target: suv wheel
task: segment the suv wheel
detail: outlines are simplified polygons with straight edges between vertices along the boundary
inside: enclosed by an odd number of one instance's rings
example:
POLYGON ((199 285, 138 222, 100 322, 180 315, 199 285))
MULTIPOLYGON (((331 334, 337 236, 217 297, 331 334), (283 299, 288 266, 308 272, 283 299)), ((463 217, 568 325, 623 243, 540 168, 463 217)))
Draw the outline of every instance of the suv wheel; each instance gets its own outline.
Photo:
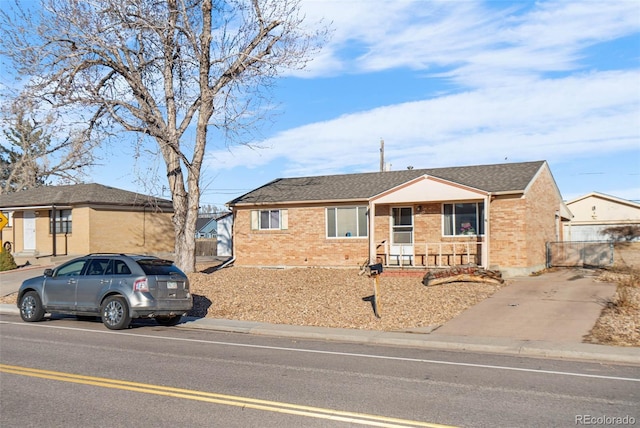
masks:
POLYGON ((177 325, 180 321, 182 316, 180 315, 177 315, 173 316, 156 316, 155 319, 158 324, 164 326, 173 326, 177 325))
POLYGON ((22 320, 26 322, 36 322, 41 320, 44 316, 45 312, 40 299, 39 295, 34 291, 29 291, 22 296, 19 307, 22 320))
POLYGON ((105 299, 101 308, 101 318, 104 325, 108 328, 114 330, 120 330, 128 327, 131 321, 128 306, 125 299, 119 296, 110 296, 105 299))

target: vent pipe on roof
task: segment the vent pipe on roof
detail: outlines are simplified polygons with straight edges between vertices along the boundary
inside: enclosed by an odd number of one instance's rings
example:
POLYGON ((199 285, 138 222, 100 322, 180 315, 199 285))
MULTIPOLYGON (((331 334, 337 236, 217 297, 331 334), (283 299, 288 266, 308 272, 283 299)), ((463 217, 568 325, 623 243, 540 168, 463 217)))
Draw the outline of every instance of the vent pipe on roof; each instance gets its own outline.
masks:
POLYGON ((385 171, 384 152, 384 141, 382 138, 380 141, 380 172, 384 172, 385 171))

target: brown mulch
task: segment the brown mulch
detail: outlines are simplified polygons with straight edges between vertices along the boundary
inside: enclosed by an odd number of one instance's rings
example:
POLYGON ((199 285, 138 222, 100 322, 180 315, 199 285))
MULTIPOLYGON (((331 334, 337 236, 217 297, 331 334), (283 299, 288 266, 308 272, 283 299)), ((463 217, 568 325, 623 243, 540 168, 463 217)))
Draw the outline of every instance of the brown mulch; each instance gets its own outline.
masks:
POLYGON ((393 331, 440 325, 497 291, 503 285, 475 283, 453 283, 430 287, 422 285, 420 276, 406 277, 394 277, 383 274, 379 278, 378 312, 381 318, 376 317, 373 308, 372 297, 374 293, 373 280, 366 275, 360 275, 357 269, 300 268, 282 269, 265 269, 242 267, 228 267, 210 274, 204 273, 190 274, 191 290, 195 297, 194 315, 199 316, 280 324, 393 331))

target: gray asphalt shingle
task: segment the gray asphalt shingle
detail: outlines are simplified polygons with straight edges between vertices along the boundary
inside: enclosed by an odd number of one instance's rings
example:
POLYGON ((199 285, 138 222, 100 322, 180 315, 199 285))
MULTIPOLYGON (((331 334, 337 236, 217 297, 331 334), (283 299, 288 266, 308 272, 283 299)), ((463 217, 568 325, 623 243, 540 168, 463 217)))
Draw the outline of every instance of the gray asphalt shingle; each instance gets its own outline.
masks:
POLYGON ((59 205, 65 205, 69 206, 85 204, 96 205, 141 206, 155 206, 171 210, 173 206, 171 201, 98 184, 77 184, 75 185, 53 186, 44 186, 32 189, 0 195, 0 208, 59 205))
POLYGON ((229 205, 290 202, 332 201, 349 200, 366 200, 421 176, 428 175, 488 192, 523 192, 527 186, 545 163, 545 161, 526 162, 426 169, 420 169, 380 172, 276 179, 229 202, 229 205))

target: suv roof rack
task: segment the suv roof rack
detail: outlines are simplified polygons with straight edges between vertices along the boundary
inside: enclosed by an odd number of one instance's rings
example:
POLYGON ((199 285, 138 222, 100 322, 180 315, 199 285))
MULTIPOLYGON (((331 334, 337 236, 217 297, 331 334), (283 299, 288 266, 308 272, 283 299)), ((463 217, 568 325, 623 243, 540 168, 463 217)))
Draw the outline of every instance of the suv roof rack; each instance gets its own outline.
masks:
POLYGON ((117 256, 136 257, 141 257, 158 258, 156 257, 158 256, 127 253, 120 253, 102 252, 99 252, 95 253, 90 253, 85 255, 85 257, 94 256, 117 256))

